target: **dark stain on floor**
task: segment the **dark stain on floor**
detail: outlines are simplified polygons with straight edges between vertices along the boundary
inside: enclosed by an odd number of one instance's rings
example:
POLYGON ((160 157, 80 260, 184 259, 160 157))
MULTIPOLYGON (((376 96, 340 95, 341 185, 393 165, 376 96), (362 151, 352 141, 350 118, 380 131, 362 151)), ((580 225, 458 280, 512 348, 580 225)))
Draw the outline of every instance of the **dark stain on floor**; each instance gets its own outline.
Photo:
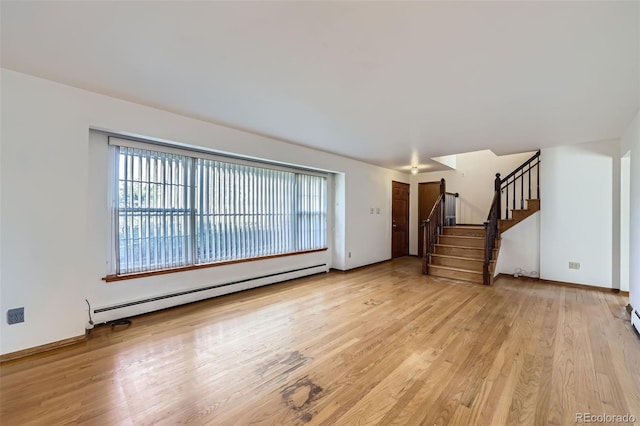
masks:
MULTIPOLYGON (((302 412, 307 410, 311 402, 315 401, 320 398, 323 388, 313 382, 306 376, 299 379, 294 383, 287 386, 281 391, 282 398, 286 405, 296 412, 302 412)), ((304 412, 301 417, 301 419, 304 423, 308 423, 314 416, 308 412, 304 412)))
POLYGON ((367 301, 363 303, 366 305, 373 306, 377 306, 383 304, 381 303, 385 303, 383 301, 375 299, 370 299, 367 301))

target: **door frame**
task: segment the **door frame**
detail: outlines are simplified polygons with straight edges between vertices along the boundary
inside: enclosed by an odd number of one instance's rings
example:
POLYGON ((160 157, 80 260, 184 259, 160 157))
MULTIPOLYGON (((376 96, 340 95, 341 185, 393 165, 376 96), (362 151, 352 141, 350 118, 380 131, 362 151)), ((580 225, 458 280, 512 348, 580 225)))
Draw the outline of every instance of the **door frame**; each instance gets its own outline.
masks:
POLYGON ((409 255, 410 241, 410 191, 411 185, 408 183, 392 180, 391 203, 391 257, 392 259, 409 255), (406 201, 407 199, 406 225, 405 240, 404 244, 405 246, 404 250, 404 254, 400 256, 395 256, 394 247, 394 188, 395 184, 406 186, 407 190, 406 201))

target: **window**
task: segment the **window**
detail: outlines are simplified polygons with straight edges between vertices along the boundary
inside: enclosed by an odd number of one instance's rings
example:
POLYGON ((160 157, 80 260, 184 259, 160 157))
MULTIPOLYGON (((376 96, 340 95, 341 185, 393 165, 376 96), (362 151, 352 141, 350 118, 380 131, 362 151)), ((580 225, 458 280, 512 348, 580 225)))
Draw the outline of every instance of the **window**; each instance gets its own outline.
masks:
POLYGON ((327 218, 327 192, 326 177, 313 173, 215 157, 211 155, 168 148, 110 137, 113 153, 113 210, 115 232, 114 257, 112 275, 122 275, 292 253, 326 248, 327 218))

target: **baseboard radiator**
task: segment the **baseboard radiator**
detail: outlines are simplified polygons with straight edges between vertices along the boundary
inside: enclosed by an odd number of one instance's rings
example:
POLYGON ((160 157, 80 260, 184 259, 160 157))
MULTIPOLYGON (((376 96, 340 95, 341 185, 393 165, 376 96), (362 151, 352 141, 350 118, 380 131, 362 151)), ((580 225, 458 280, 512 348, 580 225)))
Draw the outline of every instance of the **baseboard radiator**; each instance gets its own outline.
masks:
POLYGON ((94 323, 99 324, 172 307, 241 291, 311 275, 328 272, 328 265, 324 263, 255 277, 186 290, 108 306, 93 309, 94 323))

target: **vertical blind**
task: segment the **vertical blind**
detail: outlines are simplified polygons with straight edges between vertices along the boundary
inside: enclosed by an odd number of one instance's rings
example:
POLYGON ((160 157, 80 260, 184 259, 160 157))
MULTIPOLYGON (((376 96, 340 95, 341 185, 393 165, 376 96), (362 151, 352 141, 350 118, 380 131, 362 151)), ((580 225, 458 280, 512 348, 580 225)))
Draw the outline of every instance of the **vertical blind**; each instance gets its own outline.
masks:
POLYGON ((326 247, 327 219, 327 186, 325 177, 293 171, 281 170, 179 154, 115 145, 116 150, 117 190, 114 213, 116 217, 116 275, 296 252, 326 247))

